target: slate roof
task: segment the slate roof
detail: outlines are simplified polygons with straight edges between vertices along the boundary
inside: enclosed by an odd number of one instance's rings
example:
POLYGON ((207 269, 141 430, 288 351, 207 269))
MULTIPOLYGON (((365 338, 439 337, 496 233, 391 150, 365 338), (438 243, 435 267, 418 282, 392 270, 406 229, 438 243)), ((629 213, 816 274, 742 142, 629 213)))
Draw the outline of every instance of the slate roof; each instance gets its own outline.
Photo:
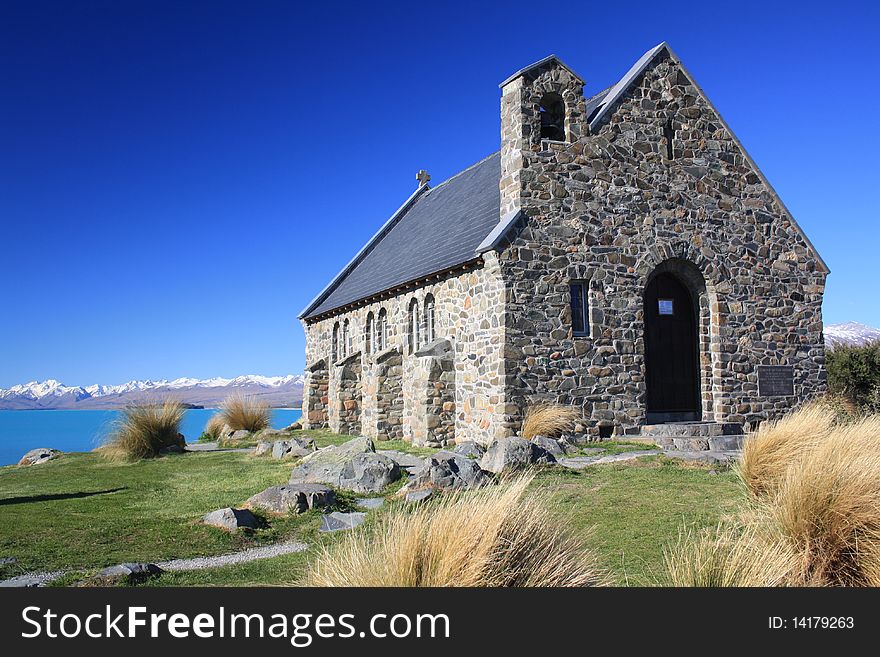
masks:
POLYGON ((299 317, 308 319, 405 283, 464 264, 477 258, 476 249, 500 220, 500 153, 495 153, 433 188, 416 193, 370 241, 367 245, 309 305, 299 317))

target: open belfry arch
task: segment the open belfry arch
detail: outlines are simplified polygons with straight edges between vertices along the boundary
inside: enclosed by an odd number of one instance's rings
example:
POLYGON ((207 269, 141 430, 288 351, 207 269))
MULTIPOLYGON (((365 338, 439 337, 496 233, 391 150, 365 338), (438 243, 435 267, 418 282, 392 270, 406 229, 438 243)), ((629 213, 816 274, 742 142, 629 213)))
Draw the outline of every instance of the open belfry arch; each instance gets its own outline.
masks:
POLYGON ((658 426, 674 435, 685 422, 684 436, 724 434, 776 415, 825 390, 821 305, 828 268, 734 134, 667 44, 663 43, 643 54, 618 82, 585 94, 586 80, 554 55, 519 70, 501 83, 501 149, 433 188, 426 170, 419 170, 415 192, 300 315, 307 337, 305 424, 439 446, 468 439, 485 443, 520 431, 525 409, 538 403, 561 403, 578 409, 577 438, 638 434, 658 426))

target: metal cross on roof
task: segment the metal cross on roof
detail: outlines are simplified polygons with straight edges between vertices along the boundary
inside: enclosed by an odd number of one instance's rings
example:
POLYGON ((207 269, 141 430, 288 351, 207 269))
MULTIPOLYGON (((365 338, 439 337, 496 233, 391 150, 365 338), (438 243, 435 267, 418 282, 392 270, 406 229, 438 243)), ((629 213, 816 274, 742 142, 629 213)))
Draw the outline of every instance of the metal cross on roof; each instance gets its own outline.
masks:
POLYGON ((419 182, 419 186, 426 185, 431 179, 431 177, 426 170, 420 170, 417 174, 416 178, 419 182))

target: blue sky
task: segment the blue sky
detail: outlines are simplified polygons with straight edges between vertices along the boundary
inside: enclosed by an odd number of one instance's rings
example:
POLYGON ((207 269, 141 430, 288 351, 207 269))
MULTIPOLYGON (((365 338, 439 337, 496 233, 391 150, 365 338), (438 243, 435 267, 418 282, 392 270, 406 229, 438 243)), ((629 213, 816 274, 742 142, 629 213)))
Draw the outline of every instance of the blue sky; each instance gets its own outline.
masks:
POLYGON ((57 2, 5 0, 0 7, 0 250, 2 317, 0 324, 0 386, 50 377, 72 384, 116 383, 135 378, 295 373, 302 370, 304 337, 295 316, 414 189, 417 169, 429 169, 435 184, 499 148, 499 82, 512 72, 553 52, 586 78, 588 95, 617 80, 645 50, 667 39, 743 142, 831 267, 825 303, 826 323, 855 320, 880 327, 877 266, 880 232, 877 209, 880 97, 876 40, 880 16, 876 4, 737 2, 718 12, 702 3, 633 3, 623 12, 611 3, 547 2, 340 3, 243 2, 57 2))

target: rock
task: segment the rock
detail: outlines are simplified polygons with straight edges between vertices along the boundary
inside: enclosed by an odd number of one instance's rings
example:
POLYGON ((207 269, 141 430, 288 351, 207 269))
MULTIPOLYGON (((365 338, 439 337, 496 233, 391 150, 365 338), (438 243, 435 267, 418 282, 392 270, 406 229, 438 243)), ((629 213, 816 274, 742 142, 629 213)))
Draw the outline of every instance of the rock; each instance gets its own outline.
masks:
POLYGON ((309 439, 290 438, 292 439, 276 441, 273 445, 272 450, 272 457, 278 459, 289 457, 300 457, 309 455, 316 450, 314 439, 308 438, 309 439))
POLYGON ((272 452, 274 443, 269 441, 261 440, 254 449, 253 454, 255 456, 263 456, 272 452))
POLYGON ((160 449, 158 453, 161 455, 165 455, 175 453, 182 453, 186 451, 184 447, 180 445, 170 445, 160 449))
POLYGON ((371 510, 379 508, 383 506, 385 501, 384 498, 379 497, 377 498, 356 498, 355 502, 358 507, 371 510))
POLYGON ((302 425, 301 421, 297 420, 283 429, 283 431, 289 432, 290 431, 295 431, 302 430, 302 425))
POLYGON ((61 451, 49 448, 39 448, 28 451, 19 461, 18 466, 27 466, 41 464, 58 457, 63 454, 61 451))
POLYGON ((341 512, 334 512, 323 517, 321 526, 319 531, 324 532, 332 532, 352 529, 363 523, 366 518, 366 513, 360 512, 343 513, 341 512))
POLYGON ((424 466, 425 458, 397 450, 379 450, 377 453, 387 456, 396 462, 401 467, 411 471, 419 469, 424 466))
POLYGON ((424 490, 419 490, 406 493, 405 497, 405 501, 409 503, 417 503, 425 500, 431 497, 434 491, 431 489, 426 489, 424 490))
POLYGON ((476 461, 467 457, 453 452, 441 451, 426 459, 424 467, 413 475, 412 480, 406 485, 406 490, 410 491, 431 488, 436 488, 444 490, 466 489, 475 488, 492 483, 492 477, 481 468, 476 461))
POLYGON ((532 438, 531 442, 557 457, 565 454, 565 451, 557 440, 549 437, 537 435, 532 438))
POLYGON ((0 566, 13 565, 17 563, 17 558, 13 557, 0 557, 0 566))
POLYGON ((473 441, 464 441, 457 444, 452 451, 455 453, 468 458, 479 460, 484 455, 486 450, 485 447, 473 441))
POLYGON ((519 437, 508 437, 497 440, 491 444, 480 462, 480 468, 497 474, 507 470, 523 469, 536 464, 551 464, 556 462, 555 457, 548 451, 536 444, 519 437))
POLYGON ((400 466, 392 459, 384 455, 373 453, 363 453, 355 456, 346 463, 341 472, 338 482, 338 487, 360 493, 378 492, 401 477, 400 466))
POLYGON ((160 575, 163 571, 159 566, 151 563, 126 563, 106 568, 99 572, 96 577, 104 580, 123 581, 127 583, 135 583, 142 582, 152 577, 160 575))
POLYGON ((328 507, 335 503, 335 492, 330 488, 320 484, 310 484, 306 483, 271 487, 253 496, 246 501, 245 506, 262 509, 268 512, 279 514, 284 514, 289 512, 302 513, 308 510, 328 507))
POLYGON ((253 529, 259 525, 258 519, 247 509, 235 509, 227 507, 213 511, 205 515, 202 519, 204 523, 212 526, 231 531, 244 528, 253 529))
POLYGON ((238 430, 231 433, 228 439, 232 441, 241 441, 248 440, 252 434, 246 430, 238 430))
POLYGON ((401 475, 399 466, 395 461, 384 455, 375 453, 375 448, 371 439, 364 437, 358 437, 336 447, 328 447, 311 453, 303 458, 299 465, 291 471, 290 484, 313 483, 320 483, 361 493, 378 492, 387 485, 398 479, 401 475))

